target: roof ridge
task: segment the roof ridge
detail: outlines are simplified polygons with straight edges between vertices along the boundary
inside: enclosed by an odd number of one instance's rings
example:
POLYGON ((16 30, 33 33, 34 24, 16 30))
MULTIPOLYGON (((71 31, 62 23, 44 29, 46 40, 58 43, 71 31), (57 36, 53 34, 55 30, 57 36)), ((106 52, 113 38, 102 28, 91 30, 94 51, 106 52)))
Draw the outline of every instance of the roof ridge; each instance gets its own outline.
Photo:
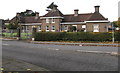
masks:
POLYGON ((95 12, 89 16, 87 20, 91 20, 89 21, 94 20, 106 20, 106 19, 102 14, 98 12, 95 12))
MULTIPOLYGON (((81 14, 77 14, 79 15, 83 15, 90 14, 94 14, 92 13, 83 13, 81 14)), ((66 15, 75 15, 73 14, 63 14, 66 15)))

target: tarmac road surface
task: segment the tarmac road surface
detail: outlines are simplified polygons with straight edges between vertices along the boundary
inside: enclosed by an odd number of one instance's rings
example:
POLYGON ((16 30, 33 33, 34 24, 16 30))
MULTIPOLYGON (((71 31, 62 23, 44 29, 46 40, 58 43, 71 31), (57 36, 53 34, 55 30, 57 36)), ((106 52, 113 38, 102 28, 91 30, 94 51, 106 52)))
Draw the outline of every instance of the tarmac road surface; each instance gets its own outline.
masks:
MULTIPOLYGON (((118 69, 118 56, 113 56, 109 54, 105 54, 89 53, 85 53, 77 51, 75 50, 92 50, 99 50, 104 52, 104 51, 108 52, 107 51, 111 52, 115 52, 119 49, 116 47, 111 47, 93 46, 95 47, 89 46, 71 46, 61 45, 43 44, 37 44, 29 43, 18 41, 3 41, 2 46, 3 58, 6 57, 11 57, 15 59, 20 60, 36 65, 52 71, 117 71, 118 69)), ((4 65, 3 66, 4 68, 4 65)))

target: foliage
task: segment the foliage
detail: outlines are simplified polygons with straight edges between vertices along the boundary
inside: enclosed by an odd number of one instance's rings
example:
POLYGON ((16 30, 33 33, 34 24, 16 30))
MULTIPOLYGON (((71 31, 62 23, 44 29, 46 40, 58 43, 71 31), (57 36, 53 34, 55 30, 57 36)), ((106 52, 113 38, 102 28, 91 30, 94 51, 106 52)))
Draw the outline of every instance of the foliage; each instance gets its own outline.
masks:
POLYGON ((25 11, 20 13, 21 16, 35 16, 36 14, 36 12, 34 12, 31 10, 27 10, 25 11))
MULTIPOLYGON (((87 32, 37 32, 34 37, 36 41, 98 41, 102 42, 107 41, 112 41, 112 33, 103 32, 105 33, 101 32, 101 33, 87 32)), ((119 33, 115 33, 115 39, 116 41, 120 41, 120 39, 117 37, 120 36, 120 34, 119 33)))
POLYGON ((118 18, 118 21, 115 21, 113 22, 115 27, 120 27, 120 18, 118 18))
POLYGON ((11 24, 5 26, 9 29, 17 29, 18 28, 18 24, 13 23, 9 23, 11 24))

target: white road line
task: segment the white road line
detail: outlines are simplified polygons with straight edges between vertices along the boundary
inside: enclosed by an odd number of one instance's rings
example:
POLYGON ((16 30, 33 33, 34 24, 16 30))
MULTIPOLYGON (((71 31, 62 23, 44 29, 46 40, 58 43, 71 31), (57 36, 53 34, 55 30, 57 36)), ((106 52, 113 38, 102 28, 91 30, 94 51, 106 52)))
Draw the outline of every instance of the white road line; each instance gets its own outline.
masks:
POLYGON ((9 46, 9 44, 3 44, 1 45, 9 46))
POLYGON ((60 49, 56 49, 54 50, 58 50, 60 49))
POLYGON ((81 50, 75 50, 79 52, 92 53, 102 53, 114 55, 119 55, 119 53, 117 52, 109 52, 97 51, 93 51, 81 50))
POLYGON ((57 51, 61 49, 49 48, 47 49, 52 50, 56 50, 57 51))

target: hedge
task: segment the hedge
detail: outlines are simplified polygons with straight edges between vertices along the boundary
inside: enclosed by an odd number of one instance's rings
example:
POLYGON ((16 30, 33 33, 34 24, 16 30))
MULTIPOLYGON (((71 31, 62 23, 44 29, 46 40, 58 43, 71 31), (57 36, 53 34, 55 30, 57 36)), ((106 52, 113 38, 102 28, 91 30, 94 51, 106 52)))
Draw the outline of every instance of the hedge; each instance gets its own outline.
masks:
MULTIPOLYGON (((106 33, 108 32, 104 33, 102 33, 98 32, 100 33, 88 32, 36 32, 34 37, 35 39, 35 41, 102 41, 100 42, 105 41, 112 41, 112 33, 106 33)), ((119 39, 120 33, 115 33, 115 41, 120 41, 120 37, 119 39)))

